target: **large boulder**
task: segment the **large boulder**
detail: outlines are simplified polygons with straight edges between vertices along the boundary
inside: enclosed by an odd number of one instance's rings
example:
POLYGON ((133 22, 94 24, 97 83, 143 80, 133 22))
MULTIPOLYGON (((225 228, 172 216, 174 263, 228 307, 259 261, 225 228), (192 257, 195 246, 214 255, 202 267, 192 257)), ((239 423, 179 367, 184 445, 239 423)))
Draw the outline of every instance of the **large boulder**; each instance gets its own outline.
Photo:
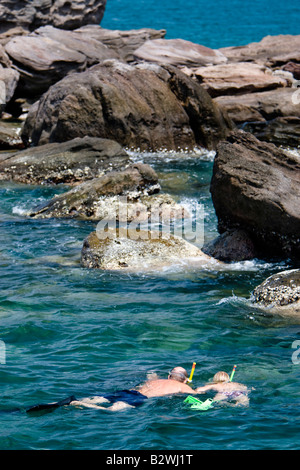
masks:
POLYGON ((128 65, 116 60, 108 60, 79 74, 71 74, 51 87, 29 114, 23 130, 23 137, 26 142, 31 141, 35 146, 51 142, 62 142, 66 140, 87 135, 115 140, 125 147, 153 150, 163 149, 193 148, 197 144, 207 148, 214 148, 217 143, 226 136, 231 127, 231 123, 201 86, 174 67, 169 66, 163 67, 153 64, 128 65))
POLYGON ((250 236, 260 253, 267 256, 300 257, 300 246, 299 242, 300 226, 300 163, 298 156, 278 148, 271 144, 261 142, 252 135, 242 131, 235 131, 228 137, 227 141, 221 142, 218 147, 214 163, 213 174, 211 182, 211 190, 212 198, 218 220, 218 228, 220 233, 237 229, 245 230, 250 236))
POLYGON ((31 31, 41 26, 50 24, 58 28, 67 29, 74 29, 86 24, 99 24, 103 17, 106 4, 106 0, 85 0, 83 3, 82 0, 74 0, 71 2, 67 0, 2 0, 0 7, 0 33, 5 32, 16 27, 21 27, 27 30, 31 31))
POLYGON ((251 300, 252 298, 253 303, 260 307, 267 309, 268 312, 280 314, 285 316, 294 315, 300 316, 300 269, 293 269, 276 273, 268 278, 253 290, 251 300))
MULTIPOLYGON (((47 144, 37 147, 29 147, 21 152, 13 153, 2 153, 0 156, 0 180, 9 180, 21 183, 30 184, 58 184, 63 183, 71 185, 87 180, 99 177, 108 171, 125 169, 131 162, 129 156, 117 142, 111 140, 85 136, 87 137, 73 139, 64 143, 55 143, 47 144)), ((1 127, 0 129, 0 149, 1 147, 1 127)), ((2 145, 6 144, 5 140, 2 145)))

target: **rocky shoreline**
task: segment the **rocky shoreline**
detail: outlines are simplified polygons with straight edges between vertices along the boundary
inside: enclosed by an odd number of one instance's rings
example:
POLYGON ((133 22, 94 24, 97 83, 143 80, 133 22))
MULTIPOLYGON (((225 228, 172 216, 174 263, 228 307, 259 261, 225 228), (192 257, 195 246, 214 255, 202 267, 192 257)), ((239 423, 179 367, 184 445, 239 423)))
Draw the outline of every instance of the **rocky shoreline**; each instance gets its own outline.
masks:
POLYGON ((218 220, 219 238, 200 248, 174 238, 168 244, 130 241, 130 254, 124 262, 121 245, 96 244, 94 233, 85 241, 82 256, 83 266, 105 269, 134 267, 137 262, 153 266, 169 264, 186 256, 206 261, 228 262, 252 259, 256 257, 290 259, 298 266, 300 255, 300 160, 298 155, 281 147, 298 147, 300 140, 300 96, 299 92, 300 36, 267 36, 257 43, 215 50, 180 39, 165 40, 166 30, 145 29, 125 31, 106 30, 99 25, 105 12, 106 0, 88 0, 83 11, 81 1, 67 2, 39 0, 15 1, 13 10, 10 1, 2 2, 0 29, 0 180, 31 184, 65 184, 75 187, 27 215, 34 218, 75 217, 97 221, 115 211, 116 197, 127 197, 130 202, 130 222, 142 213, 145 221, 155 214, 160 220, 171 211, 174 217, 187 216, 169 195, 161 194, 158 176, 148 165, 136 165, 131 161, 128 148, 150 151, 204 148, 216 151, 211 187, 212 198, 218 220))

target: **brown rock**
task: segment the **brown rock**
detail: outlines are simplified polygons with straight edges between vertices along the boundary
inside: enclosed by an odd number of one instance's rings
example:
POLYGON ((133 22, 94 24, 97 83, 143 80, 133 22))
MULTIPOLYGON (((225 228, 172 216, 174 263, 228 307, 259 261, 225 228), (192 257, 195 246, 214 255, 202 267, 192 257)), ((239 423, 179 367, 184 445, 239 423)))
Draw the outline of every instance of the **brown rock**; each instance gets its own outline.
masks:
POLYGON ((241 62, 239 63, 232 63, 213 66, 202 67, 194 70, 194 74, 209 94, 213 97, 224 95, 239 95, 247 93, 259 92, 289 85, 287 80, 279 76, 274 75, 271 70, 261 65, 250 63, 241 62))
POLYGON ((228 59, 231 62, 248 62, 250 61, 269 66, 279 66, 287 63, 291 61, 300 62, 300 35, 280 35, 276 36, 267 36, 257 43, 251 43, 245 46, 231 47, 223 48, 219 49, 228 59))
POLYGON ((184 66, 193 67, 202 65, 223 63, 227 61, 226 57, 219 51, 181 39, 172 39, 168 40, 164 39, 158 39, 145 42, 142 46, 135 50, 134 55, 135 59, 156 63, 163 65, 167 64, 175 66, 184 66))
POLYGON ((44 145, 37 147, 31 147, 21 152, 0 154, 0 180, 10 180, 27 184, 57 184, 64 183, 70 185, 102 176, 104 174, 114 169, 122 170, 131 163, 130 159, 128 155, 117 142, 111 140, 89 137, 87 136, 83 138, 78 138, 62 143, 53 143, 44 145))
POLYGON ((296 80, 300 80, 300 64, 299 64, 292 62, 288 62, 283 68, 283 70, 287 71, 293 74, 293 75, 296 80))
POLYGON ((23 130, 23 139, 40 145, 50 142, 60 142, 70 139, 87 135, 115 140, 125 147, 137 148, 150 150, 188 148, 193 148, 197 144, 207 148, 214 148, 217 142, 227 134, 232 125, 214 103, 209 95, 201 86, 174 67, 160 67, 154 64, 129 65, 115 60, 108 60, 80 74, 71 74, 51 87, 29 114, 23 130))
POLYGON ((64 29, 74 29, 86 24, 99 24, 103 16, 106 4, 106 0, 86 0, 83 2, 80 0, 73 0, 72 2, 65 0, 1 0, 0 15, 1 19, 0 26, 0 33, 5 32, 16 27, 22 27, 23 29, 31 31, 43 25, 50 24, 56 27, 64 29))
POLYGON ((228 138, 226 142, 221 142, 218 147, 214 163, 213 176, 211 182, 211 193, 218 220, 219 233, 223 233, 228 230, 241 229, 246 231, 251 237, 258 249, 268 256, 300 257, 299 243, 300 223, 300 162, 297 156, 279 149, 273 145, 259 141, 253 135, 240 131, 235 131, 228 138))

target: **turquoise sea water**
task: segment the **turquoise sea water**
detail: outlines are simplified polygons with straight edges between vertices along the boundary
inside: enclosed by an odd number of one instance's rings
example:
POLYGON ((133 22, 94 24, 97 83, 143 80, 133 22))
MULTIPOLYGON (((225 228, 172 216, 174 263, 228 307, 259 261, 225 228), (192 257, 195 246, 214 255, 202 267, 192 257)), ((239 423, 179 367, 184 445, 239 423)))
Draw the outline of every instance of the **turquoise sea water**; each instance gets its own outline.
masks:
MULTIPOLYGON (((300 339, 300 321, 271 316, 251 306, 249 299, 252 289, 269 275, 294 266, 289 262, 254 260, 221 267, 213 266, 201 269, 174 266, 162 273, 109 273, 84 269, 79 265, 80 252, 84 238, 96 227, 94 223, 75 220, 27 220, 25 211, 67 189, 1 183, 0 254, 1 281, 0 286, 1 362, 0 449, 74 449, 125 450, 300 449, 299 385, 300 365, 292 362, 293 342, 300 339), (190 370, 193 361, 197 362, 193 385, 205 384, 219 369, 230 372, 237 363, 236 379, 256 389, 251 392, 250 408, 215 408, 203 413, 186 408, 180 396, 149 399, 141 407, 114 412, 65 407, 46 414, 26 415, 25 408, 38 403, 56 401, 73 394, 80 398, 132 387, 144 381, 148 373, 154 372, 165 378, 170 368, 178 364, 190 370)), ((134 27, 166 27, 171 35, 204 42, 212 47, 258 40, 268 32, 296 33, 292 6, 296 12, 296 2, 284 2, 285 15, 279 14, 283 7, 278 1, 279 11, 272 7, 274 18, 253 16, 254 7, 248 9, 249 28, 231 17, 223 12, 235 3, 222 2, 222 10, 218 3, 186 2, 163 2, 129 2, 139 7, 133 12, 125 1, 108 0, 107 13, 103 26, 124 29, 134 27), (194 20, 196 13, 203 23, 200 36, 194 20), (148 13, 155 3, 156 9, 152 16, 148 13), (209 24, 203 18, 213 18, 209 24)), ((213 161, 213 153, 199 152, 189 155, 172 153, 133 155, 136 159, 150 163, 159 173, 163 189, 189 206, 196 200, 205 205, 205 236, 208 241, 217 235, 216 219, 209 192, 213 161)), ((256 2, 267 9, 271 2, 256 2)))
POLYGON ((101 24, 104 28, 125 30, 146 27, 157 29, 167 29, 166 39, 181 38, 213 48, 242 45, 259 41, 265 36, 283 34, 300 34, 299 24, 300 16, 300 4, 298 0, 246 0, 134 0, 107 0, 106 12, 101 24))
MULTIPOLYGON (((258 260, 232 264, 224 268, 209 267, 202 270, 175 267, 159 274, 122 274, 83 269, 78 262, 84 237, 96 226, 92 223, 73 220, 28 220, 23 212, 65 188, 51 188, 2 183, 0 187, 1 201, 1 288, 0 295, 1 339, 6 345, 6 363, 0 365, 2 397, 0 411, 0 449, 111 449, 120 450, 191 449, 300 449, 299 391, 300 365, 292 363, 292 343, 300 337, 300 321, 279 319, 253 308, 249 302, 250 291, 269 275, 290 266, 289 261, 268 263, 258 260), (204 384, 219 369, 231 371, 233 364, 237 364, 236 379, 252 387, 250 408, 216 408, 204 413, 187 409, 180 396, 149 399, 142 407, 114 412, 64 407, 47 414, 27 415, 24 408, 38 403, 55 401, 73 394, 80 398, 132 387, 142 382, 148 373, 154 372, 164 378, 172 366, 181 365, 190 370, 193 361, 197 362, 194 385, 204 384)), ((159 173, 164 189, 188 205, 196 199, 205 205, 205 235, 208 240, 216 235, 216 220, 209 192, 213 154, 167 154, 135 156, 152 164, 159 173)))

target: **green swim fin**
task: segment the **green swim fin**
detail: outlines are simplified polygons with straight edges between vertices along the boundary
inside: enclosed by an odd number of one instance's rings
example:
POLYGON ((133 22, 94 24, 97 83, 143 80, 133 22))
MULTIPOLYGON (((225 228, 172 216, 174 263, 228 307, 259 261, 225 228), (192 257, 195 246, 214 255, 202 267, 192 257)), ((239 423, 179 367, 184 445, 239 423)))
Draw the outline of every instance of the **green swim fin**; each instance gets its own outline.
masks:
POLYGON ((196 409, 201 411, 205 411, 209 409, 213 406, 213 401, 212 399, 208 399, 204 401, 202 401, 194 397, 189 395, 184 401, 184 403, 191 404, 191 409, 196 409))

